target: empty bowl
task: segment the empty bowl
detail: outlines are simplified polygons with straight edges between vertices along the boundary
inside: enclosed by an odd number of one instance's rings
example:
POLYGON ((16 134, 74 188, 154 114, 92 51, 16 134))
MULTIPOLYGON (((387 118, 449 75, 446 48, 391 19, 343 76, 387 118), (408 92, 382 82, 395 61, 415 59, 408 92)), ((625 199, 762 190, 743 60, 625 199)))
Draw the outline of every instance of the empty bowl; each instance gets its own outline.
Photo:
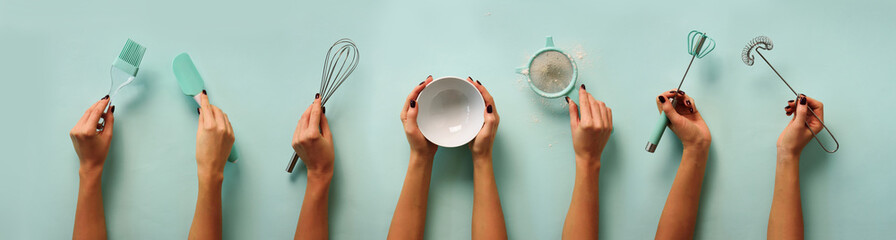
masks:
POLYGON ((473 140, 483 126, 484 120, 485 103, 481 94, 475 86, 467 80, 456 77, 442 77, 430 82, 421 92, 416 99, 418 111, 417 123, 420 130, 426 139, 440 146, 447 147, 455 147, 463 145, 473 140))

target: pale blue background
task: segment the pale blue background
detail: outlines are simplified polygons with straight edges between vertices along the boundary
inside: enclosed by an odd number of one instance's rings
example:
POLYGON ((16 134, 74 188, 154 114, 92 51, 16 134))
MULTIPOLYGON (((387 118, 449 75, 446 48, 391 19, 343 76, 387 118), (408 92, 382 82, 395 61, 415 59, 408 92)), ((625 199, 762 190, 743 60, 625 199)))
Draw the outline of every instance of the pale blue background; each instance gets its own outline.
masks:
MULTIPOLYGON (((796 89, 825 102, 826 121, 843 145, 837 154, 825 154, 813 144, 803 154, 801 175, 806 234, 809 239, 892 239, 896 234, 896 191, 892 147, 894 74, 896 3, 889 1, 744 1, 725 3, 718 1, 579 1, 446 1, 425 3, 418 1, 56 1, 0 0, 0 90, 3 162, 0 173, 0 239, 63 239, 71 236, 78 185, 78 163, 67 133, 87 107, 107 93, 109 66, 129 37, 148 47, 137 81, 118 97, 114 142, 106 165, 103 189, 109 236, 116 239, 174 239, 186 237, 194 210, 197 188, 195 154, 196 105, 180 93, 170 67, 174 55, 188 50, 204 77, 213 102, 229 113, 243 159, 226 167, 223 190, 224 232, 227 239, 285 239, 293 236, 305 186, 304 168, 291 175, 283 172, 291 151, 289 144, 296 122, 317 91, 324 52, 334 40, 345 36, 356 40, 362 55, 359 68, 331 100, 327 111, 335 137, 337 157, 330 199, 330 230, 332 239, 385 239, 406 170, 409 150, 397 115, 409 90, 427 76, 473 76, 491 90, 502 118, 494 149, 495 174, 511 239, 558 239, 573 188, 574 164, 564 100, 538 98, 513 71, 544 44, 543 36, 554 35, 557 46, 578 57, 579 78, 595 96, 613 108, 616 131, 602 157, 600 231, 603 239, 652 239, 680 157, 680 144, 669 130, 655 155, 642 150, 656 117, 654 96, 675 86, 688 62, 684 36, 692 29, 704 30, 719 43, 715 51, 695 63, 683 89, 693 96, 714 134, 697 223, 697 239, 764 239, 774 180, 776 138, 788 120, 782 109, 793 96, 762 62, 747 68, 739 57, 744 44, 757 35, 771 36, 776 47, 767 55, 796 89)), ((436 157, 430 192, 426 236, 431 239, 469 239, 472 202, 472 169, 467 148, 441 149, 436 157)))

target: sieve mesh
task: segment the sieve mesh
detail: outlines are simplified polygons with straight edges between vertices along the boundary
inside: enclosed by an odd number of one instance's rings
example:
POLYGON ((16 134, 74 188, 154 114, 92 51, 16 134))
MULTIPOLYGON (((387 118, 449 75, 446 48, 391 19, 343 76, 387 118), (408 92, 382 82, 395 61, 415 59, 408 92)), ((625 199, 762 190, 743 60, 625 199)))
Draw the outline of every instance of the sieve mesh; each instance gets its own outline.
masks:
POLYGON ((571 82, 573 75, 573 67, 571 61, 567 55, 561 52, 552 50, 540 52, 533 60, 529 69, 529 79, 538 89, 547 93, 555 93, 563 91, 571 82))

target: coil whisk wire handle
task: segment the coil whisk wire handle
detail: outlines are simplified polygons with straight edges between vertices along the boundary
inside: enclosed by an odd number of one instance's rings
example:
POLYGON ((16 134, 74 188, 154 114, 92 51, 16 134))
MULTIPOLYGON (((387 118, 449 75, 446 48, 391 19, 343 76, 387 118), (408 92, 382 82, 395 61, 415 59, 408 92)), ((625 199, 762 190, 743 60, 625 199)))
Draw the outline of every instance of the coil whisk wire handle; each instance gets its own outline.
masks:
POLYGON ((354 42, 350 39, 346 38, 342 38, 335 42, 329 49, 325 58, 321 80, 320 93, 322 97, 321 102, 323 106, 338 88, 356 68, 359 62, 359 52, 354 42))
MULTIPOLYGON (((772 50, 774 45, 770 38, 763 36, 758 36, 751 40, 742 51, 742 61, 748 66, 752 66, 754 63, 754 56, 750 53, 754 52, 760 56, 775 73, 798 98, 800 94, 792 88, 792 87, 770 63, 759 50, 760 49, 767 51, 772 50)), ((805 123, 805 125, 813 135, 813 137, 823 150, 829 153, 833 153, 839 150, 839 143, 835 137, 819 116, 810 108, 808 108, 809 112, 820 122, 823 128, 829 135, 834 142, 835 145, 832 151, 826 147, 820 140, 817 135, 818 134, 809 127, 808 122, 805 123)))
MULTIPOLYGON (((348 38, 343 38, 338 40, 329 48, 325 57, 322 73, 319 93, 321 94, 321 106, 323 107, 336 90, 340 87, 356 68, 359 62, 359 52, 354 42, 348 38)), ((286 169, 288 173, 292 172, 295 166, 300 161, 298 156, 294 151, 286 169)))

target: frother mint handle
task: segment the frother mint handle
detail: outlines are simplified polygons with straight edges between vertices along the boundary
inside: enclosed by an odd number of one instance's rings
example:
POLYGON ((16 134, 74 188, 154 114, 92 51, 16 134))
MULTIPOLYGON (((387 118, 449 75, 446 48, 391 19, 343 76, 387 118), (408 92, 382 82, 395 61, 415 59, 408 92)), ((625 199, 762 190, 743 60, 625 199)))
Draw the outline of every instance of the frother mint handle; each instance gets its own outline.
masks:
POLYGON ((655 125, 646 147, 646 151, 652 153, 654 152, 665 131, 669 121, 665 113, 666 112, 662 112, 660 116, 655 125))

